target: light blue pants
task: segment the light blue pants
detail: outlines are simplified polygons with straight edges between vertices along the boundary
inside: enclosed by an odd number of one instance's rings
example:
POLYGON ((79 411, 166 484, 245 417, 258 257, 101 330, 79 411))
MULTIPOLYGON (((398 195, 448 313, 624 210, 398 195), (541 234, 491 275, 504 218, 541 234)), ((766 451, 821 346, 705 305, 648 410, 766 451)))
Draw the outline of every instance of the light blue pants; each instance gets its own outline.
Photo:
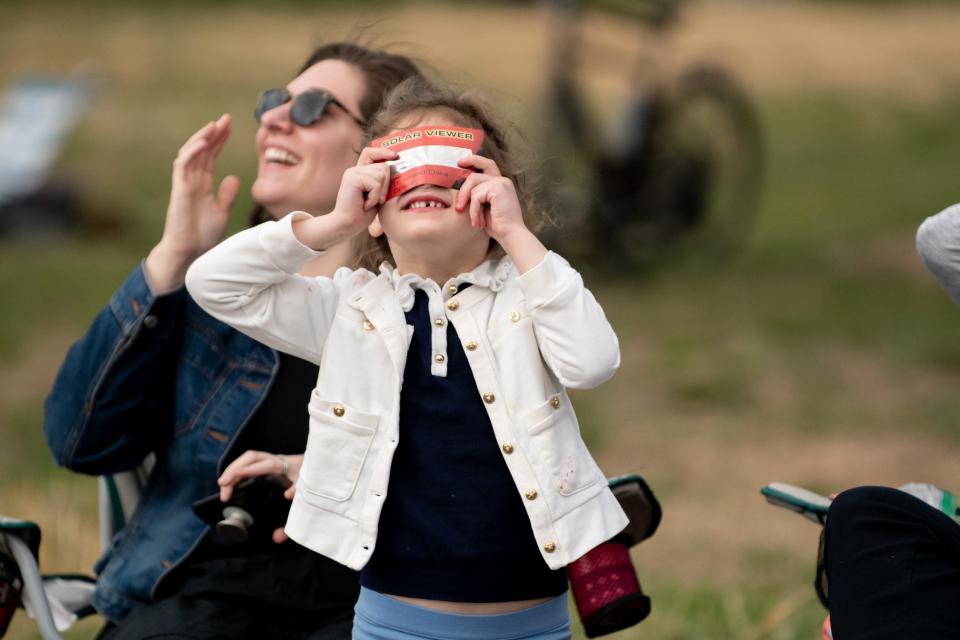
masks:
POLYGON ((353 640, 568 640, 571 636, 571 625, 566 596, 562 595, 542 604, 518 612, 489 615, 469 615, 440 612, 413 605, 362 587, 355 609, 353 640))

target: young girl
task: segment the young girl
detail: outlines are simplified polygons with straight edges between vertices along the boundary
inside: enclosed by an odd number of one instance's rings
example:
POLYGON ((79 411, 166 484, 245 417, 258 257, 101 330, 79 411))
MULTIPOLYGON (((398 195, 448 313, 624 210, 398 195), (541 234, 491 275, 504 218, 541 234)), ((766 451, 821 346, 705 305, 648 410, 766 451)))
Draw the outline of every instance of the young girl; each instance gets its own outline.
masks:
POLYGON ((541 245, 523 218, 537 210, 512 159, 501 128, 481 103, 416 80, 401 83, 371 126, 371 137, 426 125, 476 128, 485 134, 480 153, 463 158, 458 165, 473 171, 458 189, 423 184, 389 200, 390 166, 398 154, 385 148, 365 148, 356 167, 346 170, 333 212, 315 218, 301 211, 237 234, 196 261, 187 275, 187 288, 206 311, 268 345, 320 364, 319 378, 309 404, 310 436, 285 532, 292 539, 363 573, 354 626, 354 638, 569 638, 565 566, 625 527, 627 520, 582 441, 566 388, 590 388, 608 379, 619 365, 619 344, 599 305, 567 262, 541 245), (366 264, 382 259, 378 271, 341 269, 332 278, 298 276, 301 263, 365 230, 379 242, 366 264))

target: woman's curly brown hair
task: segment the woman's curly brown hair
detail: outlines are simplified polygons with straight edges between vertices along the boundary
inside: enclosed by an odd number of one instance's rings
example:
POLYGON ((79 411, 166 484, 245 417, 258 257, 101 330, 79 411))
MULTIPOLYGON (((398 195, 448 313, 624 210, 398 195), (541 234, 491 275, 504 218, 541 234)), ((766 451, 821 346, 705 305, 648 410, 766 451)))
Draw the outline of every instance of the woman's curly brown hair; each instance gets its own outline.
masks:
MULTIPOLYGON (((395 130, 411 127, 428 115, 448 118, 454 125, 484 130, 484 140, 478 154, 495 161, 502 175, 513 182, 523 213, 524 221, 529 229, 535 232, 541 228, 547 220, 546 212, 536 200, 537 179, 529 169, 529 163, 525 163, 512 149, 508 141, 508 128, 486 101, 474 93, 441 86, 420 76, 413 76, 398 84, 387 96, 381 109, 370 122, 367 128, 367 142, 395 130)), ((365 239, 358 253, 358 266, 375 271, 383 261, 393 261, 386 238, 381 237, 365 239)), ((489 257, 502 256, 503 249, 491 239, 489 257)))

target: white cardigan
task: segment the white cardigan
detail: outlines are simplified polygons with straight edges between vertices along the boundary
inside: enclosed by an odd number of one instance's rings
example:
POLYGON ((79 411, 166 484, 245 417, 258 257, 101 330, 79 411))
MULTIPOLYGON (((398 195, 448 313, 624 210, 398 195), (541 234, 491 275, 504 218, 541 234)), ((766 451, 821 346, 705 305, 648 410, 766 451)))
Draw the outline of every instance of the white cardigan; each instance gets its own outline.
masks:
MULTIPOLYGON (((444 322, 452 322, 461 341, 506 464, 520 494, 544 560, 551 569, 563 567, 624 529, 628 520, 581 439, 578 424, 565 388, 592 388, 609 378, 619 366, 619 343, 602 310, 577 273, 562 257, 550 252, 540 264, 519 277, 510 259, 492 260, 441 285, 383 266, 380 274, 342 268, 332 278, 299 276, 302 264, 319 254, 297 241, 290 224, 302 211, 275 222, 269 222, 231 237, 194 262, 186 275, 186 287, 201 307, 215 317, 267 345, 320 365, 318 382, 309 403, 310 429, 305 457, 285 532, 294 540, 353 569, 361 569, 370 559, 377 540, 379 516, 387 493, 392 458, 399 438, 399 395, 412 328, 406 324, 404 310, 412 306, 415 283, 427 292, 434 325, 432 342, 435 353, 446 353, 444 322), (456 293, 458 283, 474 285, 456 293)), ((433 375, 445 375, 444 363, 433 366, 433 375)))

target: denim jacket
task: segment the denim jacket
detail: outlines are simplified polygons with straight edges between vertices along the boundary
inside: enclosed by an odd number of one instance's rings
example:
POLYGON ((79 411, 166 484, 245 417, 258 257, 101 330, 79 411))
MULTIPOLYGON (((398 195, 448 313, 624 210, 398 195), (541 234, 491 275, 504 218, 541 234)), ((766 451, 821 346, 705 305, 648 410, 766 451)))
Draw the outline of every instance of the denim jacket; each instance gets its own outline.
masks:
POLYGON ((153 600, 158 583, 198 544, 207 526, 191 512, 193 502, 218 490, 217 481, 223 456, 267 393, 279 365, 276 353, 208 315, 195 304, 183 288, 159 296, 151 294, 141 265, 130 275, 93 322, 86 335, 71 347, 45 403, 44 433, 58 464, 75 471, 99 476, 137 467, 149 452, 156 453, 156 463, 133 516, 95 566, 98 577, 93 606, 108 619, 119 622, 133 608, 153 600))

